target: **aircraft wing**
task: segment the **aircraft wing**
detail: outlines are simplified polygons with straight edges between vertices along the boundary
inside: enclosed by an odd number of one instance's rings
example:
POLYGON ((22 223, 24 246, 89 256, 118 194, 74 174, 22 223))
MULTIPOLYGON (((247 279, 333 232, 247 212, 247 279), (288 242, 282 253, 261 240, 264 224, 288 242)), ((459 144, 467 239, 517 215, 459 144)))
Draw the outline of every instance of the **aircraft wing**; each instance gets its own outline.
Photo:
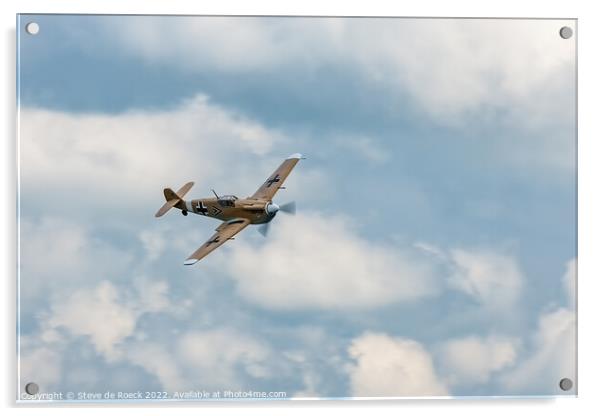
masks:
POLYGON ((288 157, 276 170, 260 187, 250 198, 271 200, 280 187, 284 182, 287 177, 302 156, 301 154, 297 153, 288 157))
POLYGON ((248 225, 250 224, 250 220, 240 218, 224 222, 216 229, 216 233, 213 234, 211 238, 195 251, 184 263, 186 265, 192 265, 199 261, 224 243, 230 238, 238 233, 248 225))

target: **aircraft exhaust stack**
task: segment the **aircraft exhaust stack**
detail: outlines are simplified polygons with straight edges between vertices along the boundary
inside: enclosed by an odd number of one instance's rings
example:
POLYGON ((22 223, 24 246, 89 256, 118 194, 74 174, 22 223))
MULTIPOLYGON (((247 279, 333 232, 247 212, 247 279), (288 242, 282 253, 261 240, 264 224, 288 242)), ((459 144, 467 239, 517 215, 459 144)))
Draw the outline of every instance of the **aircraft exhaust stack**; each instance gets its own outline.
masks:
POLYGON ((186 209, 183 198, 187 192, 191 189, 195 182, 189 182, 184 185, 175 193, 171 188, 164 188, 164 195, 167 202, 156 212, 155 217, 160 217, 167 213, 171 208, 176 207, 180 208, 185 213, 186 209))

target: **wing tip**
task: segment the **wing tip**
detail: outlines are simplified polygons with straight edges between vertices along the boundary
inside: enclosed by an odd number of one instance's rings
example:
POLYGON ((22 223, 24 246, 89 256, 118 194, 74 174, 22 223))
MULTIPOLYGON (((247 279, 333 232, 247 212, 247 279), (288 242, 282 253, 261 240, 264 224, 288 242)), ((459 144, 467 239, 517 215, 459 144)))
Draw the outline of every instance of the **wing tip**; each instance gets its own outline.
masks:
POLYGON ((287 156, 287 160, 294 159, 302 159, 302 157, 303 157, 301 153, 293 153, 295 154, 291 154, 288 158, 287 156))
POLYGON ((183 263, 183 264, 189 266, 189 265, 193 265, 199 261, 198 259, 190 258, 183 263))

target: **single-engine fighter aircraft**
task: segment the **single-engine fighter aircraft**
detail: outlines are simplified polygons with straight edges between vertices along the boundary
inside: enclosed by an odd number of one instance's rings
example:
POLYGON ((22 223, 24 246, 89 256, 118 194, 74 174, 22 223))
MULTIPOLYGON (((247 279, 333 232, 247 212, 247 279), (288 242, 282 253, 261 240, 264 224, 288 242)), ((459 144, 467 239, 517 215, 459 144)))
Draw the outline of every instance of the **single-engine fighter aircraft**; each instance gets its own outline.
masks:
POLYGON ((212 190, 215 196, 210 198, 195 199, 187 201, 183 199, 185 195, 193 186, 195 182, 188 182, 175 192, 170 188, 164 188, 164 195, 167 202, 156 212, 155 217, 161 217, 172 208, 180 209, 185 217, 189 212, 218 219, 223 221, 216 229, 215 233, 184 262, 185 265, 193 265, 227 241, 231 239, 249 224, 264 224, 257 230, 266 237, 269 228, 269 224, 279 211, 294 214, 297 208, 294 201, 280 206, 271 200, 279 189, 285 189, 282 185, 287 177, 299 160, 303 158, 301 154, 295 153, 288 157, 251 197, 240 199, 233 195, 218 196, 216 192, 212 190))

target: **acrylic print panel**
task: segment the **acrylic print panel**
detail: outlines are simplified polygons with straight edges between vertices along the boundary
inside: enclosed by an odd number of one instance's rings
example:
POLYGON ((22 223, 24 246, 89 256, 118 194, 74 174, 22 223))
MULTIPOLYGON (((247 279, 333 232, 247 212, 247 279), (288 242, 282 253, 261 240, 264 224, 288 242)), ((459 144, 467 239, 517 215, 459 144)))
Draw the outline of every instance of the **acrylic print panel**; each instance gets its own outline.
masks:
POLYGON ((576 396, 576 20, 484 19, 44 15, 18 16, 19 214, 18 401, 94 401, 335 398, 576 396))

